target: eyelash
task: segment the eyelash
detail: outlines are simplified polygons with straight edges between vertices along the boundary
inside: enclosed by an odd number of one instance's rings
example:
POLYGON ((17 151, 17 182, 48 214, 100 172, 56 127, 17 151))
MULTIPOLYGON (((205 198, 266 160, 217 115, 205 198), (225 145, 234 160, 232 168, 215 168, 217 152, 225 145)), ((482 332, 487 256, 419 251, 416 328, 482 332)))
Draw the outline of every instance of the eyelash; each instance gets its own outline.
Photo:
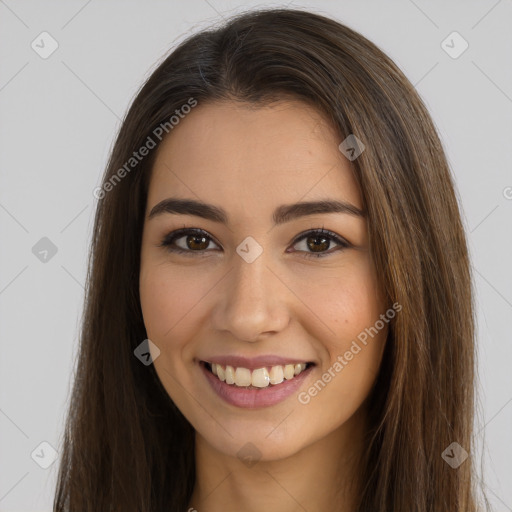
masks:
MULTIPOLYGON (((218 245, 212 237, 204 230, 196 228, 182 228, 166 235, 159 246, 164 247, 171 252, 181 254, 188 256, 194 256, 190 253, 199 253, 202 257, 207 250, 196 251, 183 249, 175 246, 171 247, 176 240, 187 235, 194 235, 203 236, 213 241, 218 245)), ((352 245, 341 237, 330 231, 326 230, 323 227, 320 229, 309 230, 298 235, 292 243, 294 245, 303 240, 311 236, 325 236, 328 240, 336 242, 344 250, 352 245)), ((334 251, 318 253, 305 252, 302 257, 309 258, 321 258, 329 255, 342 249, 338 249, 334 251)))

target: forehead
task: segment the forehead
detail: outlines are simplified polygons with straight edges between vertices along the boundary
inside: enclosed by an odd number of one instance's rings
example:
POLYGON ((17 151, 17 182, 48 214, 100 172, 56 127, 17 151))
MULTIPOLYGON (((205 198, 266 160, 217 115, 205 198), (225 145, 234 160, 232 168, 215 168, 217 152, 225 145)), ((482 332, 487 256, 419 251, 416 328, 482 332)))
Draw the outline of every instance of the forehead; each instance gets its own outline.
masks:
POLYGON ((284 100, 269 106, 257 106, 236 102, 223 102, 200 104, 178 123, 160 145, 152 171, 148 195, 148 209, 169 196, 199 199, 220 205, 243 216, 266 215, 276 204, 327 198, 340 199, 362 208, 360 193, 349 162, 338 149, 341 138, 323 115, 307 104, 296 100, 284 100))

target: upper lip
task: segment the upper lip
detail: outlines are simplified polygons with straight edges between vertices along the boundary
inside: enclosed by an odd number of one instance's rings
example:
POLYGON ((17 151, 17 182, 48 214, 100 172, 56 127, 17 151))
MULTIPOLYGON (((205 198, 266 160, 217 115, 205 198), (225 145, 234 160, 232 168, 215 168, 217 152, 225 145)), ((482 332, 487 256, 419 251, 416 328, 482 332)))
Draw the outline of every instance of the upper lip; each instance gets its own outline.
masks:
POLYGON ((265 367, 290 364, 305 363, 309 363, 310 361, 299 358, 295 358, 283 357, 275 355, 262 355, 250 358, 241 356, 212 356, 208 358, 202 359, 202 361, 219 364, 223 366, 227 366, 247 368, 247 369, 252 370, 265 367))

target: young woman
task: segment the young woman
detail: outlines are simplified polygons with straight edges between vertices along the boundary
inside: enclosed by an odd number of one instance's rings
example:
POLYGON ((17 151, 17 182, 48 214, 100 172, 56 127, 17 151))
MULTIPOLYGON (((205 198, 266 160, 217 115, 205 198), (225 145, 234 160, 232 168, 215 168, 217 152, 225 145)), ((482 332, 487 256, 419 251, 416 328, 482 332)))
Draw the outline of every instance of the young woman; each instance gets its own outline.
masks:
POLYGON ((298 10, 274 9, 240 14, 221 27, 189 37, 164 60, 141 89, 123 122, 101 186, 95 192, 98 202, 79 357, 63 448, 55 504, 55 511, 199 511, 470 512, 477 510, 471 452, 474 397, 474 340, 472 292, 466 243, 448 164, 431 119, 412 85, 386 55, 361 35, 328 18, 298 10))

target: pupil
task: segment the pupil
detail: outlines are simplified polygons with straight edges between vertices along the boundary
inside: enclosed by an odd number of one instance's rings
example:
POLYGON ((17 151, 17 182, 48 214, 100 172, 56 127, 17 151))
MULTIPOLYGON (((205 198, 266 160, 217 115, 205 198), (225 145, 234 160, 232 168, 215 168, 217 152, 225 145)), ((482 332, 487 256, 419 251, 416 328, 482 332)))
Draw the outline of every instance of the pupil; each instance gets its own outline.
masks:
POLYGON ((314 240, 316 241, 321 240, 324 242, 310 244, 309 242, 308 245, 309 249, 319 248, 322 250, 327 250, 329 243, 328 239, 322 236, 317 236, 315 237, 309 237, 308 241, 309 240, 314 240))
POLYGON ((206 241, 206 237, 199 235, 190 235, 187 239, 187 244, 190 249, 197 248, 201 250, 206 249, 208 242, 206 241), (193 247, 196 242, 196 240, 200 240, 203 242, 199 242, 199 245, 203 244, 205 246, 203 247, 193 247), (189 242, 191 238, 194 242, 190 243, 189 242))

